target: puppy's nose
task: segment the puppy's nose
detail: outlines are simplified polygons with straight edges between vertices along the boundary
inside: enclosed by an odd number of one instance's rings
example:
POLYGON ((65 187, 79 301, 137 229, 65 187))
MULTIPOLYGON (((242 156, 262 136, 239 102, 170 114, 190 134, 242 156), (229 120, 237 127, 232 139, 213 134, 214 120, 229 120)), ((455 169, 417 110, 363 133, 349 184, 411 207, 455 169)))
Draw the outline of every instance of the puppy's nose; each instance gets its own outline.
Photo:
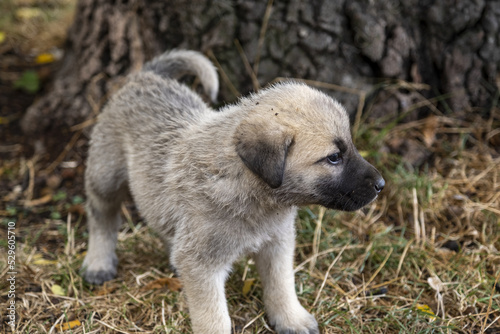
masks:
POLYGON ((384 189, 385 185, 385 180, 382 178, 380 178, 375 182, 374 187, 377 193, 379 193, 384 189))

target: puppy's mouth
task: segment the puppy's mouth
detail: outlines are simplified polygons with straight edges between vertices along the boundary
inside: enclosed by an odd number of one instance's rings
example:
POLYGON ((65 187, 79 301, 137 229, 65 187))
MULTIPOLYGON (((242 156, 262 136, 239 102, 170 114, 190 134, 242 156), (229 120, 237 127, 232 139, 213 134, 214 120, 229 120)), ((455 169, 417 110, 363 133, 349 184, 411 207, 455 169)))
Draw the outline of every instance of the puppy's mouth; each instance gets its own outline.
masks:
POLYGON ((325 203, 319 203, 329 209, 345 211, 355 211, 375 201, 379 194, 369 197, 363 197, 353 196, 350 194, 339 194, 325 203))

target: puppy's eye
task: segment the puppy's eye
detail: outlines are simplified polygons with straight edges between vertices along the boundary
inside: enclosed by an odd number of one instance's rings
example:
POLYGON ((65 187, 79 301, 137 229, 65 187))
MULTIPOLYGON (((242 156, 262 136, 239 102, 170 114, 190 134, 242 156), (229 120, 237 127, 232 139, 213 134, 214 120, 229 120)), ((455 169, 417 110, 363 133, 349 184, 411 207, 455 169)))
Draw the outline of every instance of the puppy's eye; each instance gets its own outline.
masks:
POLYGON ((326 158, 327 162, 333 165, 337 165, 341 163, 343 161, 341 153, 333 153, 335 154, 330 155, 326 158))

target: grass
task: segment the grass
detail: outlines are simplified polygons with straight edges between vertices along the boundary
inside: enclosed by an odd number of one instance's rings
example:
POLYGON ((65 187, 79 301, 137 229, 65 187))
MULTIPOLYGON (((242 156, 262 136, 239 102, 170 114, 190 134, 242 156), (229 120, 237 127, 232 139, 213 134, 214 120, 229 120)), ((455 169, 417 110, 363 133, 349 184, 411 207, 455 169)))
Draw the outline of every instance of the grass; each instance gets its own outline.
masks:
POLYGON ((6 40, 2 43, 13 45, 18 52, 27 55, 38 53, 51 52, 53 48, 62 46, 66 38, 67 26, 72 22, 76 2, 73 0, 53 0, 45 1, 3 0, 0 4, 0 31, 6 40))
MULTIPOLYGON (((354 138, 361 153, 381 171, 388 184, 376 202, 356 213, 343 213, 312 206, 301 208, 297 219, 296 288, 301 303, 315 315, 323 333, 498 333, 500 329, 500 165, 497 130, 500 126, 499 106, 492 107, 490 119, 485 119, 470 113, 443 114, 435 106, 446 106, 446 96, 421 101, 400 113, 406 115, 420 108, 428 108, 432 117, 405 123, 401 118, 378 120, 369 119, 371 104, 365 104, 366 93, 329 84, 310 82, 324 89, 343 89, 360 96, 360 105, 354 128, 354 138), (426 158, 417 163, 410 159, 424 151, 426 158)), ((138 217, 132 204, 123 207, 125 222, 120 233, 117 252, 120 261, 117 278, 100 287, 86 284, 78 274, 86 249, 87 236, 83 206, 82 174, 87 143, 75 140, 58 159, 29 158, 13 152, 10 159, 0 161, 0 303, 7 303, 7 222, 16 221, 16 333, 190 333, 190 321, 184 291, 160 282, 175 282, 160 240, 138 217)), ((261 284, 254 265, 247 257, 236 263, 227 283, 226 293, 235 333, 272 333, 264 312, 261 284)), ((15 13, 20 6, 15 0, 8 0, 0 5, 0 31, 6 31, 9 44, 23 40, 23 46, 32 51, 35 40, 29 41, 15 13)), ((58 18, 47 12, 56 9, 39 5, 31 24, 51 24, 71 17, 58 18)), ((377 88, 391 90, 418 90, 426 87, 392 81, 377 88)), ((73 3, 63 1, 64 13, 68 13, 73 3)), ((11 332, 2 320, 0 332, 11 332)), ((223 79, 229 77, 221 70, 223 79)))

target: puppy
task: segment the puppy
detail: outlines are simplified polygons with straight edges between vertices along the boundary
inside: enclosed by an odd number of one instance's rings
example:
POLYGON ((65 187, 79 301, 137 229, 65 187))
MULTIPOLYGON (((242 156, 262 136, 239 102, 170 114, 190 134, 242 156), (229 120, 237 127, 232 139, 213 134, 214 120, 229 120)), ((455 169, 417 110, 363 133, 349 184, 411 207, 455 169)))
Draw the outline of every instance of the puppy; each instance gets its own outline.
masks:
POLYGON ((209 108, 200 96, 175 79, 186 74, 198 76, 207 95, 214 101, 218 91, 218 79, 213 65, 200 53, 179 50, 166 53, 146 64, 141 72, 131 76, 126 84, 109 102, 101 114, 92 134, 85 181, 89 232, 89 245, 82 269, 83 276, 89 283, 100 284, 116 276, 117 259, 115 248, 120 222, 119 205, 129 191, 141 213, 152 228, 161 235, 169 249, 171 264, 177 269, 184 286, 194 333, 231 334, 231 322, 226 303, 224 285, 233 262, 247 253, 253 257, 262 281, 264 302, 269 320, 278 333, 319 333, 317 322, 299 303, 294 286, 293 264, 295 231, 294 224, 297 206, 315 204, 338 210, 356 210, 373 201, 386 184, 377 170, 360 156, 351 139, 348 116, 340 104, 323 93, 299 83, 276 84, 217 112, 209 108))

